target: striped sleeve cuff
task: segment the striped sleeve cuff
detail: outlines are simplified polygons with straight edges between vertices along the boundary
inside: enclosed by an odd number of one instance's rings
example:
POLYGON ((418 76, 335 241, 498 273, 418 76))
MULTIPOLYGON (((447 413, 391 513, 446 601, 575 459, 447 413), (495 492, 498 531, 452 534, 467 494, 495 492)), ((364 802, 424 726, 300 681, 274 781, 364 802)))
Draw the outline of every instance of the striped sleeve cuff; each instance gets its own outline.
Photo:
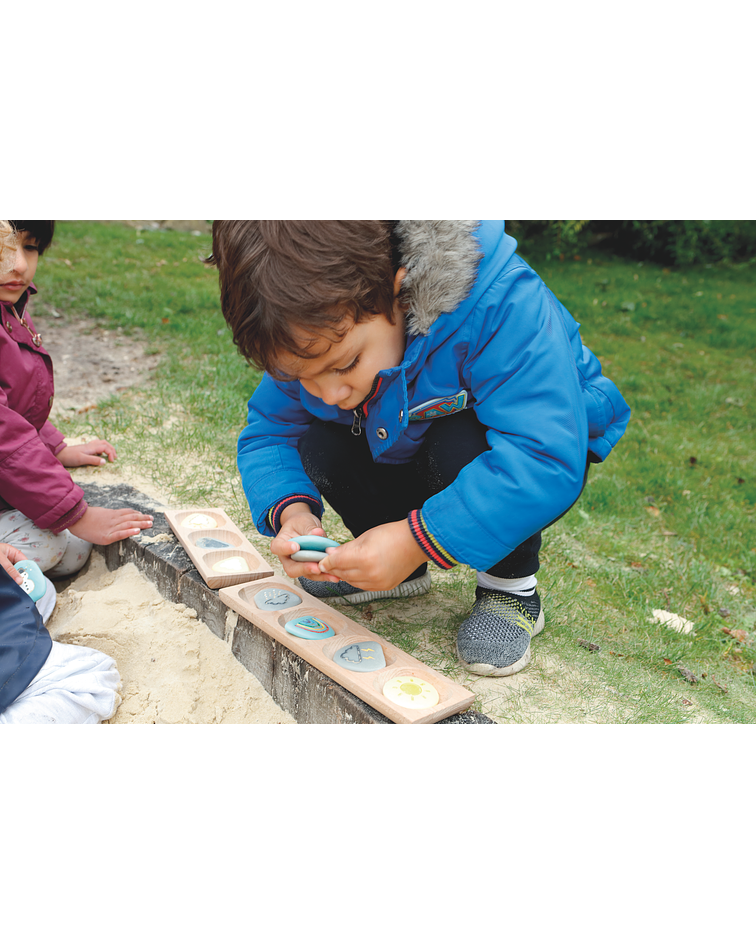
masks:
POLYGON ((413 536, 429 559, 441 569, 450 569, 460 563, 445 551, 428 529, 421 510, 412 510, 408 516, 408 521, 413 536))
POLYGON ((319 500, 311 496, 298 494, 289 496, 281 500, 268 511, 267 521, 276 536, 281 529, 280 519, 280 515, 288 506, 299 502, 303 502, 309 505, 311 510, 316 517, 322 518, 323 511, 322 506, 319 500))

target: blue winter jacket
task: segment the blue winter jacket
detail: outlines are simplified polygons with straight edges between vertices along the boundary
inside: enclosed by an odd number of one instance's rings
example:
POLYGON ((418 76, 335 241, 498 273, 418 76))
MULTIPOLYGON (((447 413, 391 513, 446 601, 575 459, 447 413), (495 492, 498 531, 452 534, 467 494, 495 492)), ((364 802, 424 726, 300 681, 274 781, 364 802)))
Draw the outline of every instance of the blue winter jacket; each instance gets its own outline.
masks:
MULTIPOLYGON (((403 266, 408 270, 402 287, 409 303, 405 357, 400 366, 380 372, 378 390, 365 406, 361 427, 376 462, 403 463, 411 461, 433 419, 471 408, 487 429, 489 449, 464 468, 456 480, 409 516, 411 528, 430 559, 443 568, 462 563, 485 571, 566 510, 581 492, 587 458, 601 463, 625 431, 631 411, 613 382, 603 376, 598 359, 582 344, 577 323, 529 265, 515 254, 516 241, 505 233, 503 221, 400 221, 396 229, 403 266)), ((277 523, 276 513, 290 500, 308 501, 316 515, 322 515, 322 498, 304 471, 296 445, 314 417, 352 425, 353 413, 328 405, 306 392, 298 382, 276 382, 267 373, 249 401, 248 423, 239 440, 238 465, 257 531, 273 537, 277 523)))

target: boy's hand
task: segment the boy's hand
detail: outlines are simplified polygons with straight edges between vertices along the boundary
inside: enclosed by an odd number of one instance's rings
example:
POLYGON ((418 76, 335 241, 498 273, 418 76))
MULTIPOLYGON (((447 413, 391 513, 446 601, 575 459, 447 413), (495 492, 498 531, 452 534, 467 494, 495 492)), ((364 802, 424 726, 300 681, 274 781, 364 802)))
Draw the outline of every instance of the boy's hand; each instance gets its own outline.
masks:
POLYGON ((139 534, 141 530, 151 528, 153 524, 152 517, 131 509, 111 509, 89 506, 82 517, 73 525, 69 527, 69 532, 82 539, 100 545, 108 545, 122 539, 139 534))
POLYGON ((17 584, 23 583, 23 576, 12 566, 22 560, 27 560, 25 555, 12 546, 6 543, 0 542, 0 565, 11 577, 17 584))
POLYGON ((387 590, 397 586, 428 558, 412 535, 408 522, 404 520, 378 526, 367 531, 357 538, 329 551, 327 557, 316 563, 320 570, 365 590, 387 590))
POLYGON ((294 503, 281 513, 281 527, 277 535, 271 542, 270 549, 272 553, 278 556, 285 572, 291 578, 303 576, 309 579, 336 582, 338 578, 323 574, 318 566, 318 562, 299 562, 292 560, 291 555, 300 549, 299 545, 292 540, 295 536, 311 534, 325 537, 326 534, 318 518, 313 515, 308 505, 304 503, 294 503))
POLYGON ((85 465, 104 465, 109 459, 112 463, 116 458, 116 452, 113 446, 104 440, 96 439, 85 444, 65 447, 56 454, 56 458, 66 467, 77 467, 85 465), (101 455, 106 454, 107 459, 101 455))

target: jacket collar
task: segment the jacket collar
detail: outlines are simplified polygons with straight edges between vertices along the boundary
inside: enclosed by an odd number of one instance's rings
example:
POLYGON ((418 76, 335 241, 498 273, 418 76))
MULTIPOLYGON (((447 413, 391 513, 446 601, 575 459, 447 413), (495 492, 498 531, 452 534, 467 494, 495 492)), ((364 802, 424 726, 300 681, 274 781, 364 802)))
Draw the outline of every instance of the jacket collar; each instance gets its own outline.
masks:
POLYGON ((475 234, 479 221, 414 220, 397 222, 395 232, 398 239, 401 263, 407 270, 402 289, 402 296, 409 306, 407 329, 410 334, 426 335, 440 314, 453 312, 470 293, 477 276, 479 263, 483 256, 475 234))

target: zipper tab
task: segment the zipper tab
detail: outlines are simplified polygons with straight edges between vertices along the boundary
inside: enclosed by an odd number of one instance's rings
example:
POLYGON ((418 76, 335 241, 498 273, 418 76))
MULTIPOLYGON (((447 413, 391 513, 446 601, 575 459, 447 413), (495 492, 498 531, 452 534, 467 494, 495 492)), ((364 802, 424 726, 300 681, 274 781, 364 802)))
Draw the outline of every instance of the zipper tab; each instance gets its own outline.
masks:
POLYGON ((351 428, 351 433, 356 436, 361 436, 361 423, 363 415, 362 407, 361 405, 354 409, 354 419, 351 428))

